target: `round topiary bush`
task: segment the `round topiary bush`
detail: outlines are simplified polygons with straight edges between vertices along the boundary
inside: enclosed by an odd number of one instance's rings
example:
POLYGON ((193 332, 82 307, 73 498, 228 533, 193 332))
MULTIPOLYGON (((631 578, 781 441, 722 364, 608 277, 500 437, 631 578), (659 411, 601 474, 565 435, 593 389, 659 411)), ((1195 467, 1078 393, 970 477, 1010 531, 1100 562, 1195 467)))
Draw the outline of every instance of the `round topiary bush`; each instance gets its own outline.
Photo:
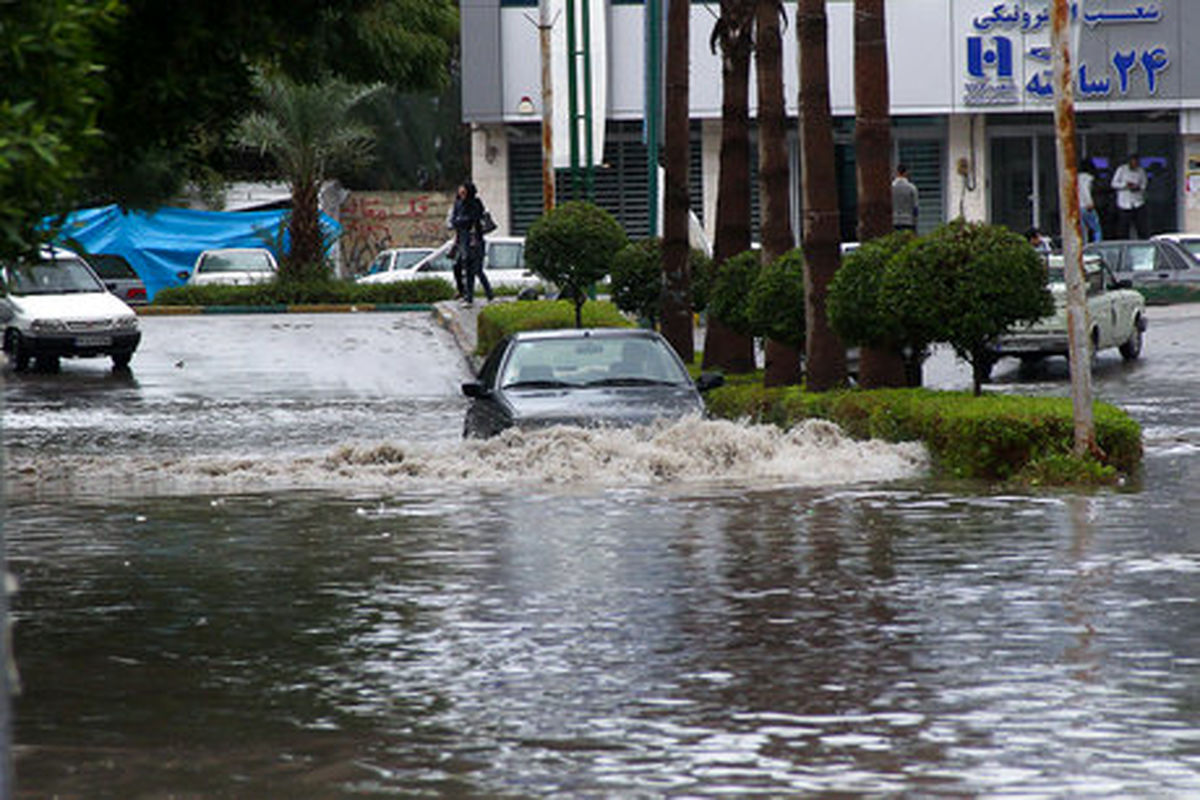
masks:
POLYGON ((739 334, 750 336, 755 333, 749 310, 749 296, 761 268, 759 252, 748 250, 728 259, 716 269, 709 288, 708 312, 739 334))
POLYGON ((614 304, 623 311, 648 321, 653 327, 660 317, 663 289, 663 275, 661 261, 661 239, 650 238, 628 244, 615 255, 612 262, 610 276, 611 294, 614 304))
POLYGON ((564 298, 571 298, 575 302, 577 327, 582 325, 581 307, 586 300, 586 291, 589 286, 603 279, 610 270, 613 258, 629 242, 625 232, 611 214, 593 203, 582 201, 571 201, 558 206, 535 221, 526 234, 525 257, 527 267, 545 280, 557 286, 564 298))
POLYGON ((792 250, 761 268, 750 290, 748 298, 748 314, 753 331, 756 335, 782 343, 796 349, 802 349, 805 343, 806 331, 804 275, 804 256, 799 248, 792 250))

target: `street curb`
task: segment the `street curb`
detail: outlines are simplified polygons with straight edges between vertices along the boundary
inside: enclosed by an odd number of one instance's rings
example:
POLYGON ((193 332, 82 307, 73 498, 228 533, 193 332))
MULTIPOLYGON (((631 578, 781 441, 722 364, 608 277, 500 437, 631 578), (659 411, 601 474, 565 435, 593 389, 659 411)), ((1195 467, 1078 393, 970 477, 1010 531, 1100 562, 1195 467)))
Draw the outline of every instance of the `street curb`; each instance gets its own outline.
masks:
POLYGON ((139 316, 173 316, 219 314, 270 314, 293 313, 348 313, 371 312, 431 312, 435 305, 426 303, 363 303, 361 304, 308 304, 253 306, 219 305, 205 306, 141 306, 133 308, 139 316))

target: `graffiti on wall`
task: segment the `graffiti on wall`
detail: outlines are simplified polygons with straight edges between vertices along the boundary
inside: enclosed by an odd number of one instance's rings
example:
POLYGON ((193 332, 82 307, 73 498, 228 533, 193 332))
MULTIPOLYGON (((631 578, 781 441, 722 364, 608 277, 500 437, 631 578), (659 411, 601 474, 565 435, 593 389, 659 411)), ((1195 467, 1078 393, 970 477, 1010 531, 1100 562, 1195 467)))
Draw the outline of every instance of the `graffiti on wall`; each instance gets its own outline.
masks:
POLYGON ((380 250, 395 247, 438 246, 450 238, 445 222, 453 200, 453 192, 397 191, 353 191, 341 207, 340 216, 343 232, 340 242, 343 261, 350 274, 363 273, 380 250))

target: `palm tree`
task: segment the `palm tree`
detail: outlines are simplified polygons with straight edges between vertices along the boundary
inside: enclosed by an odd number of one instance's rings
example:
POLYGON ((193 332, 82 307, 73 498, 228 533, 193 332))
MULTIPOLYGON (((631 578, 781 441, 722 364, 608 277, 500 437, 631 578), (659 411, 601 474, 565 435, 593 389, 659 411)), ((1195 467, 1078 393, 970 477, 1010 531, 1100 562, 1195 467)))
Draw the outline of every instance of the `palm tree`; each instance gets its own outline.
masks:
POLYGON ((321 183, 341 170, 355 167, 369 159, 376 137, 372 128, 351 118, 355 107, 381 90, 382 85, 362 86, 331 78, 312 84, 298 84, 285 76, 260 73, 254 77, 254 88, 263 108, 244 117, 235 128, 235 140, 244 147, 256 149, 271 159, 291 188, 292 206, 287 223, 291 246, 281 266, 280 278, 291 279, 324 274, 325 238, 320 225, 319 192, 321 183))
MULTIPOLYGON (((858 201, 858 240, 864 242, 886 235, 892 231, 890 172, 891 147, 887 52, 884 10, 885 0, 855 0, 854 54, 856 115, 855 131, 858 201)), ((906 384, 904 362, 900 353, 877 347, 863 347, 860 354, 859 381, 865 387, 901 386, 906 384)))
POLYGON ((690 295, 688 224, 689 197, 688 190, 689 116, 689 43, 690 3, 672 2, 669 7, 667 26, 666 107, 664 132, 665 176, 662 261, 664 277, 664 290, 661 313, 663 334, 686 363, 691 363, 694 357, 694 342, 690 295))
POLYGON ((804 220, 803 247, 805 258, 807 387, 813 391, 824 391, 844 385, 846 378, 845 349, 829 325, 825 305, 828 284, 839 267, 839 222, 827 59, 828 23, 824 0, 799 0, 797 7, 797 27, 800 92, 799 96, 804 220))
MULTIPOLYGON (((773 262, 795 247, 790 222, 789 181, 790 175, 787 157, 786 128, 782 57, 781 21, 784 11, 781 0, 756 0, 755 62, 758 82, 759 175, 762 201, 762 257, 764 265, 773 262)), ((797 384, 801 381, 800 354, 796 348, 769 338, 766 343, 764 382, 767 386, 797 384)))
MULTIPOLYGON (((726 260, 750 249, 751 239, 749 117, 748 113, 749 77, 755 0, 720 0, 720 14, 710 38, 710 46, 715 53, 719 46, 722 56, 722 127, 714 251, 714 269, 719 271, 726 260)), ((755 368, 752 337, 740 334, 710 313, 705 337, 703 367, 719 367, 731 372, 750 372, 755 368)))

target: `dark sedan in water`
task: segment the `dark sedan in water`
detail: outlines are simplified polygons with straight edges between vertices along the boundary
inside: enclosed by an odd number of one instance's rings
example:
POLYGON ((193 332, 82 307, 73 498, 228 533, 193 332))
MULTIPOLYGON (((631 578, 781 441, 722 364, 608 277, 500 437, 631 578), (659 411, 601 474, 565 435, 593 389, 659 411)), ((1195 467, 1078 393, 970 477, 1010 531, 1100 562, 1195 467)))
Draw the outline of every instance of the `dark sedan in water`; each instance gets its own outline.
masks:
POLYGON ((489 354, 476 381, 463 384, 463 393, 472 399, 464 420, 465 437, 490 437, 509 427, 532 429, 555 425, 627 427, 704 413, 704 404, 699 392, 721 385, 721 375, 706 375, 694 383, 679 357, 663 337, 653 331, 638 329, 565 329, 521 332, 506 337, 489 354))

